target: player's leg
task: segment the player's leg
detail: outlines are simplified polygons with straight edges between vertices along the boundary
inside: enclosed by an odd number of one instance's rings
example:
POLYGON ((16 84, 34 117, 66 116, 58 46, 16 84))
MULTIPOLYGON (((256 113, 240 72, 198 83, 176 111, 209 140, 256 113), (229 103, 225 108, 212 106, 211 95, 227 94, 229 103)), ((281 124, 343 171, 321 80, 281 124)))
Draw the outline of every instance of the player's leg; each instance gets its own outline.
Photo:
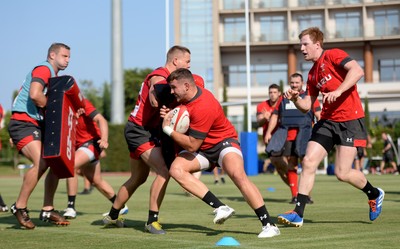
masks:
POLYGON ((140 186, 147 180, 150 170, 148 166, 140 159, 138 160, 131 157, 130 160, 131 173, 130 177, 120 188, 117 194, 117 196, 110 210, 108 215, 104 217, 103 222, 104 226, 109 226, 124 227, 123 219, 119 216, 121 209, 123 209, 126 203, 136 190, 140 186))
POLYGON ((76 150, 75 155, 74 168, 75 172, 74 176, 66 179, 67 191, 67 199, 68 197, 67 207, 64 211, 64 212, 63 216, 68 219, 71 219, 76 218, 76 210, 75 206, 76 202, 76 197, 78 189, 78 171, 80 172, 81 171, 83 166, 89 163, 90 159, 93 155, 92 151, 85 147, 81 147, 76 150))
POLYGON ((223 149, 221 153, 222 157, 222 167, 238 188, 247 202, 250 207, 252 208, 262 224, 262 230, 258 237, 261 238, 267 238, 276 236, 280 234, 279 229, 273 223, 265 205, 263 198, 259 190, 254 183, 250 181, 246 174, 244 170, 244 165, 242 153, 239 149, 232 147, 223 149))
POLYGON ((52 224, 65 226, 70 224, 70 222, 65 219, 58 211, 54 210, 54 199, 55 193, 57 189, 59 181, 59 179, 54 173, 52 169, 50 168, 47 175, 46 174, 45 185, 44 200, 43 207, 40 213, 39 217, 41 221, 52 223, 52 224))
POLYGON ((327 154, 326 149, 320 144, 314 141, 309 141, 307 147, 306 154, 302 161, 302 171, 300 175, 299 185, 299 189, 297 197, 297 202, 294 210, 278 215, 278 222, 290 226, 299 227, 303 225, 303 216, 306 203, 307 204, 309 196, 314 184, 315 176, 317 168, 319 164, 327 154))
POLYGON ((159 216, 159 212, 164 198, 167 186, 170 178, 167 166, 164 160, 161 147, 153 147, 153 148, 144 152, 141 156, 142 160, 152 169, 156 176, 151 186, 150 191, 149 208, 148 219, 145 225, 145 231, 155 234, 165 234, 165 231, 161 227, 158 221, 159 216))
POLYGON ((215 216, 213 222, 216 224, 222 224, 229 218, 233 215, 235 211, 231 208, 223 203, 210 191, 206 185, 191 173, 210 168, 210 164, 208 160, 205 156, 195 153, 191 153, 186 151, 182 151, 176 158, 172 164, 169 172, 172 178, 176 181, 188 192, 197 197, 211 207, 215 208, 214 210, 215 216))
POLYGON ((30 123, 11 120, 9 124, 8 129, 10 136, 10 143, 16 146, 21 153, 32 162, 32 167, 25 173, 18 198, 14 204, 10 206, 11 211, 16 217, 21 226, 28 229, 32 229, 36 227, 30 219, 27 208, 28 200, 32 192, 36 186, 40 178, 47 168, 44 162, 41 158, 41 149, 42 145, 41 138, 41 131, 40 127, 30 123))

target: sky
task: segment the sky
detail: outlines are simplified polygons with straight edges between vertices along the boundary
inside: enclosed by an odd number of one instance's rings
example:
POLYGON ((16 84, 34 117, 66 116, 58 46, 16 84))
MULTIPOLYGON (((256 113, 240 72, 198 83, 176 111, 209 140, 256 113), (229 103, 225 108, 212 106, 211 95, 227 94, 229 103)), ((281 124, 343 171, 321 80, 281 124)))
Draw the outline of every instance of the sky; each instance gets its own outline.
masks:
MULTIPOLYGON (((1 70, 0 89, 0 102, 5 110, 11 110, 13 92, 20 88, 28 72, 36 65, 46 60, 48 47, 54 42, 61 42, 71 46, 71 56, 69 65, 67 69, 59 72, 59 75, 72 75, 77 82, 88 80, 93 82, 95 86, 102 86, 104 82, 111 82, 111 12, 112 0, 13 0, 11 1, 0 1, 0 66, 1 70)), ((123 69, 144 68, 154 68, 165 65, 166 44, 165 21, 165 0, 122 0, 122 25, 123 69)), ((171 32, 169 44, 173 45, 173 36, 171 32)), ((173 10, 172 0, 170 0, 171 19, 173 10)), ((172 31, 172 18, 169 25, 172 31)))

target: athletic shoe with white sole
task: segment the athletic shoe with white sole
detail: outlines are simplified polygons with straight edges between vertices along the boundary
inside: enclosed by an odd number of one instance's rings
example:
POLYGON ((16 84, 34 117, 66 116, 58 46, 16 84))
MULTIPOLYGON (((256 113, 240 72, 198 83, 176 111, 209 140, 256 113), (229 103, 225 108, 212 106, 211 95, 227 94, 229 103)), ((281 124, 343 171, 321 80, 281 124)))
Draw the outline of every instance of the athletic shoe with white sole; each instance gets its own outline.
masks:
POLYGON ((121 217, 116 218, 118 219, 112 220, 112 218, 108 215, 103 218, 103 223, 105 227, 112 227, 123 228, 125 226, 124 223, 124 219, 121 217))
POLYGON ((67 219, 75 219, 76 217, 77 212, 76 211, 74 208, 66 208, 64 211, 64 212, 63 216, 67 219))
POLYGON ((384 198, 385 193, 382 189, 378 188, 380 194, 379 195, 375 200, 369 200, 369 203, 368 201, 370 208, 369 217, 371 221, 373 221, 378 218, 382 210, 382 206, 384 198))
POLYGON ((213 212, 215 213, 215 217, 213 221, 215 225, 216 224, 222 224, 235 213, 235 210, 226 205, 216 208, 213 212))
POLYGON ((278 227, 274 224, 272 224, 268 223, 267 225, 262 227, 262 231, 261 232, 258 236, 258 238, 269 238, 280 235, 280 231, 278 227))
POLYGON ((301 227, 303 224, 303 218, 302 218, 294 211, 289 211, 285 213, 278 215, 278 223, 283 224, 287 226, 297 227, 301 227))
POLYGON ((154 234, 166 234, 165 230, 163 230, 161 224, 157 221, 155 221, 150 224, 145 223, 145 232, 148 232, 154 234))
MULTIPOLYGON (((119 215, 124 215, 128 213, 129 211, 128 207, 127 205, 123 205, 125 206, 120 210, 119 215)), ((109 212, 105 213, 103 213, 103 216, 108 216, 109 214, 109 212)))

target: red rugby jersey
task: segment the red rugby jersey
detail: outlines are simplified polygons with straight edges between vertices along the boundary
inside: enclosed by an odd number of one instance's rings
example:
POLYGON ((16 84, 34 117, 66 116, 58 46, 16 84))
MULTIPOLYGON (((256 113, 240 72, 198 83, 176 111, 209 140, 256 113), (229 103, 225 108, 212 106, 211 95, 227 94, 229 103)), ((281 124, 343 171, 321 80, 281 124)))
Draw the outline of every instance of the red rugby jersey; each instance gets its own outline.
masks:
POLYGON ((227 138, 238 138, 234 127, 226 117, 220 104, 210 91, 198 87, 198 92, 192 100, 185 104, 188 110, 190 116, 189 135, 198 139, 205 139, 200 147, 200 150, 206 150, 212 148, 218 143, 227 138))
MULTIPOLYGON (((327 93, 336 90, 342 83, 348 71, 344 69, 344 65, 353 59, 345 52, 339 49, 333 49, 329 50, 325 50, 317 61, 315 62, 308 75, 307 86, 309 96, 318 96, 320 92, 327 93)), ((323 103, 323 106, 321 114, 321 119, 331 120, 336 122, 340 122, 358 119, 364 117, 364 111, 362 107, 361 101, 357 91, 357 85, 354 85, 340 96, 334 103, 323 103)))
POLYGON ((78 147, 82 145, 84 143, 91 140, 95 139, 99 139, 101 136, 100 130, 97 124, 93 119, 99 112, 96 109, 93 105, 89 100, 85 98, 85 113, 81 115, 80 116, 77 123, 76 128, 76 146, 78 147))
POLYGON ((159 124, 160 118, 159 113, 159 109, 152 107, 149 100, 150 78, 154 76, 161 76, 166 79, 170 74, 167 68, 160 67, 154 70, 153 72, 146 76, 146 78, 142 84, 141 90, 140 90, 136 104, 130 115, 129 120, 130 121, 138 125, 149 128, 155 128, 159 124))
MULTIPOLYGON (((279 98, 274 108, 273 105, 272 107, 269 100, 264 101, 257 105, 256 114, 258 115, 263 113, 263 109, 267 110, 266 111, 271 113, 271 116, 275 107, 280 106, 279 105, 282 97, 279 97, 279 98)), ((266 121, 262 127, 263 129, 263 136, 264 138, 267 131, 269 123, 269 121, 266 121)), ((277 124, 277 125, 273 131, 272 133, 274 133, 276 130, 279 124, 277 124)))

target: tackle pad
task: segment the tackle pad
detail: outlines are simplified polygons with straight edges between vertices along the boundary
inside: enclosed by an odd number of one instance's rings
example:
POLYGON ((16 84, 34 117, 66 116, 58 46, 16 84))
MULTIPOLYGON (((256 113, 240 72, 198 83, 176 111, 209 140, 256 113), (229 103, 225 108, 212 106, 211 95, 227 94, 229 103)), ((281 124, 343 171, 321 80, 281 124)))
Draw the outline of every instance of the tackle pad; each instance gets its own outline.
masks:
POLYGON ((85 108, 84 99, 73 77, 69 76, 52 77, 49 81, 48 96, 44 120, 45 124, 43 146, 43 157, 47 164, 59 178, 68 178, 74 176, 75 144, 76 111, 80 108, 85 108))

